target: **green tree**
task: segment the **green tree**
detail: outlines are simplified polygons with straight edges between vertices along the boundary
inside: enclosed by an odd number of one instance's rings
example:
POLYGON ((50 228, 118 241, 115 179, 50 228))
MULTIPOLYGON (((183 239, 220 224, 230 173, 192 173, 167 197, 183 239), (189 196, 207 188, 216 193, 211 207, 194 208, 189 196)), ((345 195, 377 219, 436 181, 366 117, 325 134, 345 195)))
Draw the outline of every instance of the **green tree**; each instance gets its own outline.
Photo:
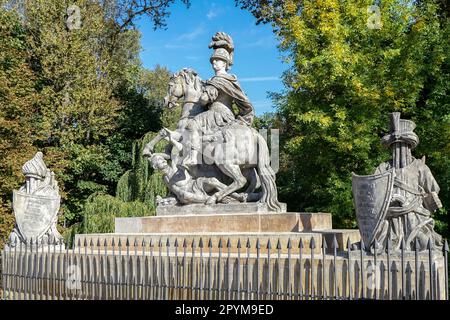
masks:
MULTIPOLYGON (((122 138, 131 141, 130 137, 140 137, 133 141, 132 148, 128 157, 131 161, 131 168, 124 173, 118 181, 115 196, 104 193, 91 194, 83 210, 83 222, 75 227, 73 233, 87 233, 114 232, 114 217, 150 216, 156 213, 156 195, 165 196, 167 193, 167 189, 159 172, 155 172, 149 165, 148 159, 142 156, 143 148, 156 134, 163 126, 175 130, 180 114, 180 110, 163 110, 162 105, 163 98, 167 90, 170 74, 167 69, 158 66, 153 70, 141 69, 141 77, 137 86, 138 90, 134 92, 134 99, 129 101, 135 101, 140 103, 132 103, 124 108, 131 108, 124 112, 123 133, 118 132, 122 138)), ((157 146, 159 152, 163 151, 166 145, 162 143, 157 146)))
POLYGON ((36 150, 32 145, 36 132, 34 126, 34 108, 33 104, 36 94, 34 87, 34 76, 28 62, 30 57, 26 41, 26 32, 21 24, 19 16, 15 13, 0 9, 0 248, 3 236, 7 235, 12 230, 14 221, 11 209, 12 190, 19 187, 22 179, 21 167, 16 164, 23 163, 33 156, 36 150))
MULTIPOLYGON (((379 138, 388 131, 388 112, 401 111, 403 117, 412 119, 418 125, 417 132, 422 142, 414 153, 416 157, 427 156, 427 162, 441 186, 441 198, 446 208, 450 208, 449 188, 450 160, 450 111, 448 95, 449 71, 449 24, 444 2, 431 0, 414 2, 393 0, 375 2, 380 10, 380 25, 371 23, 371 12, 367 10, 374 2, 370 0, 322 0, 287 1, 271 0, 243 0, 236 2, 254 14, 260 22, 270 22, 280 41, 280 47, 291 66, 286 72, 284 78, 287 93, 274 95, 278 108, 278 118, 281 122, 283 154, 281 160, 281 170, 278 181, 281 198, 289 204, 290 210, 325 210, 333 212, 335 227, 355 227, 355 219, 351 189, 351 171, 361 174, 371 174, 377 165, 390 157, 389 152, 381 148, 379 138)), ((446 234, 445 209, 435 216, 439 219, 439 231, 446 234)))
POLYGON ((79 220, 77 214, 81 209, 85 199, 94 191, 106 191, 108 179, 115 179, 107 174, 110 155, 104 142, 116 128, 116 121, 121 106, 120 101, 113 95, 117 79, 113 77, 116 59, 112 56, 111 51, 104 48, 108 33, 108 27, 104 24, 102 8, 97 3, 83 0, 78 2, 82 24, 79 28, 71 28, 66 14, 68 5, 64 2, 59 2, 44 0, 31 1, 25 0, 24 5, 24 22, 28 32, 28 43, 33 53, 33 66, 37 78, 38 98, 35 103, 40 120, 38 130, 43 134, 34 143, 39 149, 43 150, 50 167, 54 168, 63 190, 63 209, 65 217, 70 224, 79 220))
POLYGON ((155 172, 150 168, 148 160, 141 155, 145 144, 151 140, 156 134, 151 132, 140 139, 134 142, 131 157, 133 160, 131 169, 125 172, 118 182, 115 196, 104 193, 95 193, 90 196, 85 204, 83 212, 83 221, 78 225, 74 225, 72 234, 81 233, 109 233, 114 232, 114 219, 117 217, 126 217, 149 216, 154 215, 156 210, 156 195, 165 196, 168 191, 159 172, 155 172))
POLYGON ((57 175, 63 198, 62 211, 67 225, 81 222, 85 202, 92 193, 114 194, 117 183, 122 175, 133 166, 130 155, 134 141, 147 132, 159 128, 161 121, 161 108, 144 96, 148 93, 142 85, 143 71, 139 57, 140 48, 140 33, 134 29, 134 20, 143 15, 149 16, 156 28, 165 26, 165 19, 169 13, 168 9, 174 0, 122 1, 107 0, 101 1, 80 0, 74 1, 30 0, 0 1, 1 23, 0 84, 0 96, 2 129, 1 154, 5 159, 0 166, 1 218, 6 227, 2 235, 7 235, 11 229, 12 213, 9 201, 12 189, 23 182, 20 169, 24 162, 38 149, 44 152, 47 164, 57 175), (70 5, 77 5, 80 9, 80 25, 74 24, 74 11, 67 11, 70 5))

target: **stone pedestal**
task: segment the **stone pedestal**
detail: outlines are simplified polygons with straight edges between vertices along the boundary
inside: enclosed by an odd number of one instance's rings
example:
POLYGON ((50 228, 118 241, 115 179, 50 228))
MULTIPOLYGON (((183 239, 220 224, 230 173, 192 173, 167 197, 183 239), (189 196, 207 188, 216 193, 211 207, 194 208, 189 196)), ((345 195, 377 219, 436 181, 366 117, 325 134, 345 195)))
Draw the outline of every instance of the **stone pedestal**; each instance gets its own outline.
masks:
POLYGON ((330 213, 311 213, 289 212, 278 213, 268 212, 265 204, 254 203, 206 206, 197 204, 180 207, 173 206, 159 207, 157 216, 143 217, 115 218, 115 234, 77 235, 77 240, 90 242, 91 238, 95 243, 99 238, 102 243, 106 240, 109 246, 113 238, 117 246, 119 238, 123 244, 128 240, 130 244, 136 242, 139 247, 144 239, 146 243, 156 245, 161 241, 165 244, 168 240, 172 247, 176 238, 181 248, 184 240, 189 248, 194 241, 198 246, 201 239, 205 248, 210 240, 212 241, 212 251, 217 253, 220 240, 224 249, 229 240, 231 253, 236 251, 239 240, 243 249, 249 240, 251 244, 251 253, 255 252, 255 244, 258 239, 262 249, 268 245, 269 240, 274 248, 280 243, 282 253, 287 253, 287 244, 290 240, 292 248, 297 248, 302 240, 304 253, 311 253, 310 244, 314 238, 314 253, 321 253, 323 240, 327 240, 327 247, 330 249, 335 235, 340 249, 345 250, 348 238, 354 243, 360 240, 359 230, 332 230, 332 217, 330 213))
POLYGON ((258 232, 262 233, 267 232, 297 232, 332 229, 332 225, 331 214, 327 213, 243 213, 239 214, 233 213, 222 213, 220 214, 193 214, 162 216, 122 218, 116 218, 115 223, 115 233, 171 233, 224 232, 235 233, 258 232))
POLYGON ((335 237, 337 242, 339 250, 347 250, 347 242, 349 238, 351 244, 358 243, 361 239, 360 233, 358 229, 330 229, 328 230, 318 230, 317 233, 323 234, 323 237, 327 244, 327 253, 333 253, 333 242, 335 237))
POLYGON ((141 246, 143 239, 148 246, 151 242, 156 247, 161 240, 165 245, 168 240, 172 248, 176 238, 180 247, 185 243, 189 248, 193 242, 199 245, 201 239, 206 250, 209 241, 212 241, 212 251, 217 253, 220 240, 225 251, 229 240, 231 252, 237 252, 237 245, 239 240, 243 249, 249 240, 251 244, 251 254, 256 252, 255 243, 259 240, 261 248, 266 248, 270 240, 271 245, 274 249, 279 242, 282 253, 287 253, 288 241, 291 243, 291 247, 297 250, 301 240, 303 245, 303 252, 306 254, 311 252, 310 243, 314 238, 314 253, 320 253, 322 249, 322 242, 325 238, 329 249, 335 235, 341 250, 345 250, 348 237, 353 244, 360 239, 358 230, 332 230, 332 217, 330 213, 302 213, 294 212, 278 213, 258 212, 262 207, 256 204, 236 205, 222 211, 221 205, 214 206, 219 213, 194 213, 193 209, 198 207, 200 212, 213 211, 213 206, 206 206, 190 205, 188 211, 175 215, 163 215, 173 211, 175 207, 166 207, 171 209, 164 212, 160 211, 160 216, 143 217, 115 218, 115 234, 77 235, 76 241, 80 240, 82 244, 86 238, 88 243, 92 240, 96 243, 97 239, 110 245, 113 238, 116 246, 120 238, 122 244, 129 242, 141 246), (235 212, 239 209, 246 209, 253 212, 241 213, 235 212))
MULTIPOLYGON (((213 287, 218 286, 217 292, 226 292, 225 287, 233 292, 243 288, 250 288, 253 294, 258 287, 263 292, 288 292, 290 287, 299 296, 335 296, 354 299, 368 298, 387 299, 415 298, 428 299, 432 291, 436 300, 444 296, 444 272, 445 262, 439 252, 434 252, 432 267, 434 271, 429 272, 428 252, 420 253, 416 270, 414 252, 405 253, 404 261, 397 253, 391 253, 389 261, 385 253, 375 257, 370 253, 357 250, 347 250, 347 240, 352 244, 360 241, 359 230, 332 229, 331 213, 269 213, 257 212, 257 206, 253 206, 256 211, 244 213, 231 212, 214 214, 197 213, 126 218, 116 218, 115 234, 100 234, 76 235, 74 252, 110 261, 108 265, 116 267, 121 271, 122 266, 146 266, 153 271, 148 273, 166 286, 166 281, 177 281, 189 288, 207 287, 211 281, 213 287), (333 244, 335 238, 338 246, 335 256, 333 244), (436 282, 431 291, 430 279, 436 282), (419 284, 416 290, 416 276, 419 284), (328 249, 324 250, 324 241, 328 249)), ((172 296, 169 292, 165 299, 200 299, 209 297, 193 295, 196 291, 187 289, 172 296)), ((266 299, 278 299, 277 294, 262 295, 266 299)), ((211 297, 217 299, 229 298, 219 295, 211 297)), ((249 295, 246 299, 261 297, 249 295)))
MULTIPOLYGON (((156 216, 178 215, 176 216, 182 215, 217 214, 228 214, 251 213, 268 213, 269 211, 268 207, 266 203, 252 202, 247 203, 238 203, 220 204, 210 205, 198 204, 194 204, 179 206, 158 206, 156 210, 156 216)), ((281 213, 286 213, 286 203, 281 203, 282 208, 281 213)))

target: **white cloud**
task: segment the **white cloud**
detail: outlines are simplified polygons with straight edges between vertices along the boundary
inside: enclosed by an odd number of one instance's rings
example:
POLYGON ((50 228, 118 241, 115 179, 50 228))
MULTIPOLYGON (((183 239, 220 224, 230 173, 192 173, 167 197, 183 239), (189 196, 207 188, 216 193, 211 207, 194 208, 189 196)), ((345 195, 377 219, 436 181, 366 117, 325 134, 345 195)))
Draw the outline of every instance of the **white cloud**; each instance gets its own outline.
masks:
POLYGON ((206 13, 206 17, 210 20, 214 18, 223 13, 226 9, 222 7, 219 7, 216 3, 212 3, 210 8, 207 14, 206 13))
POLYGON ((183 34, 178 37, 178 40, 185 40, 190 41, 194 40, 198 37, 204 33, 205 33, 205 29, 203 25, 199 25, 195 30, 183 34))
POLYGON ((163 48, 170 49, 191 49, 196 46, 196 44, 194 40, 206 32, 204 25, 201 25, 189 32, 182 34, 175 39, 170 40, 170 42, 166 43, 163 48))
POLYGON ((265 77, 254 77, 242 78, 238 80, 241 82, 255 82, 272 81, 281 81, 280 77, 272 76, 269 76, 265 77))
POLYGON ((210 20, 217 16, 218 15, 218 11, 216 10, 214 9, 216 8, 212 8, 208 11, 207 15, 206 15, 209 20, 210 20))
POLYGON ((277 44, 274 38, 274 36, 266 36, 268 37, 264 37, 252 42, 249 42, 243 43, 243 47, 249 48, 256 47, 275 47, 277 44))
POLYGON ((189 47, 189 46, 181 44, 176 44, 168 43, 164 45, 164 48, 169 49, 185 49, 189 47))

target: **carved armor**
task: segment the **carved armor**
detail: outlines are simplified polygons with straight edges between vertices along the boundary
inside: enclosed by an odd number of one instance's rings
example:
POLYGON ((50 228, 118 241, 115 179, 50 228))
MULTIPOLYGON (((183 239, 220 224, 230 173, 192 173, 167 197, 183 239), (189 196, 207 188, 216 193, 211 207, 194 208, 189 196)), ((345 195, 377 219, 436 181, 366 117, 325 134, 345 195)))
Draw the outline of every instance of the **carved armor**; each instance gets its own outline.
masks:
POLYGON ((412 158, 414 161, 405 167, 397 169, 393 168, 393 161, 385 162, 377 168, 376 173, 381 173, 386 171, 395 170, 394 187, 387 214, 386 219, 381 226, 376 236, 377 242, 383 244, 389 239, 391 240, 394 248, 399 248, 402 240, 405 239, 406 249, 410 249, 414 247, 415 238, 418 238, 420 249, 426 249, 427 244, 430 237, 432 238, 435 245, 440 247, 442 240, 441 236, 434 232, 434 221, 431 217, 431 208, 424 201, 425 197, 433 193, 437 195, 439 192, 439 187, 430 170, 425 164, 425 159, 420 160, 412 158))
MULTIPOLYGON (((388 241, 390 240, 394 250, 400 249, 401 243, 405 241, 405 249, 413 249, 417 240, 419 250, 426 250, 430 238, 433 246, 442 246, 442 237, 434 231, 434 221, 430 214, 442 206, 438 197, 439 187, 430 170, 425 163, 425 158, 418 160, 412 156, 411 150, 419 144, 419 138, 413 131, 416 127, 415 123, 409 120, 400 119, 400 113, 390 113, 390 133, 381 139, 381 144, 392 149, 392 160, 382 164, 375 170, 375 175, 391 172, 394 177, 393 188, 390 194, 389 204, 383 220, 372 231, 373 233, 368 237, 385 247, 388 241)), ((358 215, 358 204, 366 202, 360 200, 362 190, 354 187, 353 191, 358 215)), ((360 226, 361 234, 368 230, 362 230, 364 226, 360 226)))

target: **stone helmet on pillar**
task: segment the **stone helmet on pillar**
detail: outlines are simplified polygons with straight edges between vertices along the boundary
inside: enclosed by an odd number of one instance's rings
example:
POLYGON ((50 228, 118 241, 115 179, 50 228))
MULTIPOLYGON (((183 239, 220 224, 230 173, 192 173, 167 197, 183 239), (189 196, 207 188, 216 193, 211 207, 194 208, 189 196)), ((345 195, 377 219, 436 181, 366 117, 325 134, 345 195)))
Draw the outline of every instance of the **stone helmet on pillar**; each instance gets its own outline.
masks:
POLYGON ((416 127, 414 122, 410 120, 400 119, 400 112, 395 112, 390 114, 390 133, 384 136, 381 140, 382 145, 386 147, 390 147, 394 144, 399 143, 403 143, 407 145, 413 150, 419 143, 419 137, 413 132, 416 127))
POLYGON ((221 59, 227 63, 227 69, 228 71, 233 64, 234 46, 232 38, 227 34, 223 32, 218 32, 212 37, 212 41, 209 45, 209 48, 215 49, 210 59, 211 64, 214 59, 221 59))

